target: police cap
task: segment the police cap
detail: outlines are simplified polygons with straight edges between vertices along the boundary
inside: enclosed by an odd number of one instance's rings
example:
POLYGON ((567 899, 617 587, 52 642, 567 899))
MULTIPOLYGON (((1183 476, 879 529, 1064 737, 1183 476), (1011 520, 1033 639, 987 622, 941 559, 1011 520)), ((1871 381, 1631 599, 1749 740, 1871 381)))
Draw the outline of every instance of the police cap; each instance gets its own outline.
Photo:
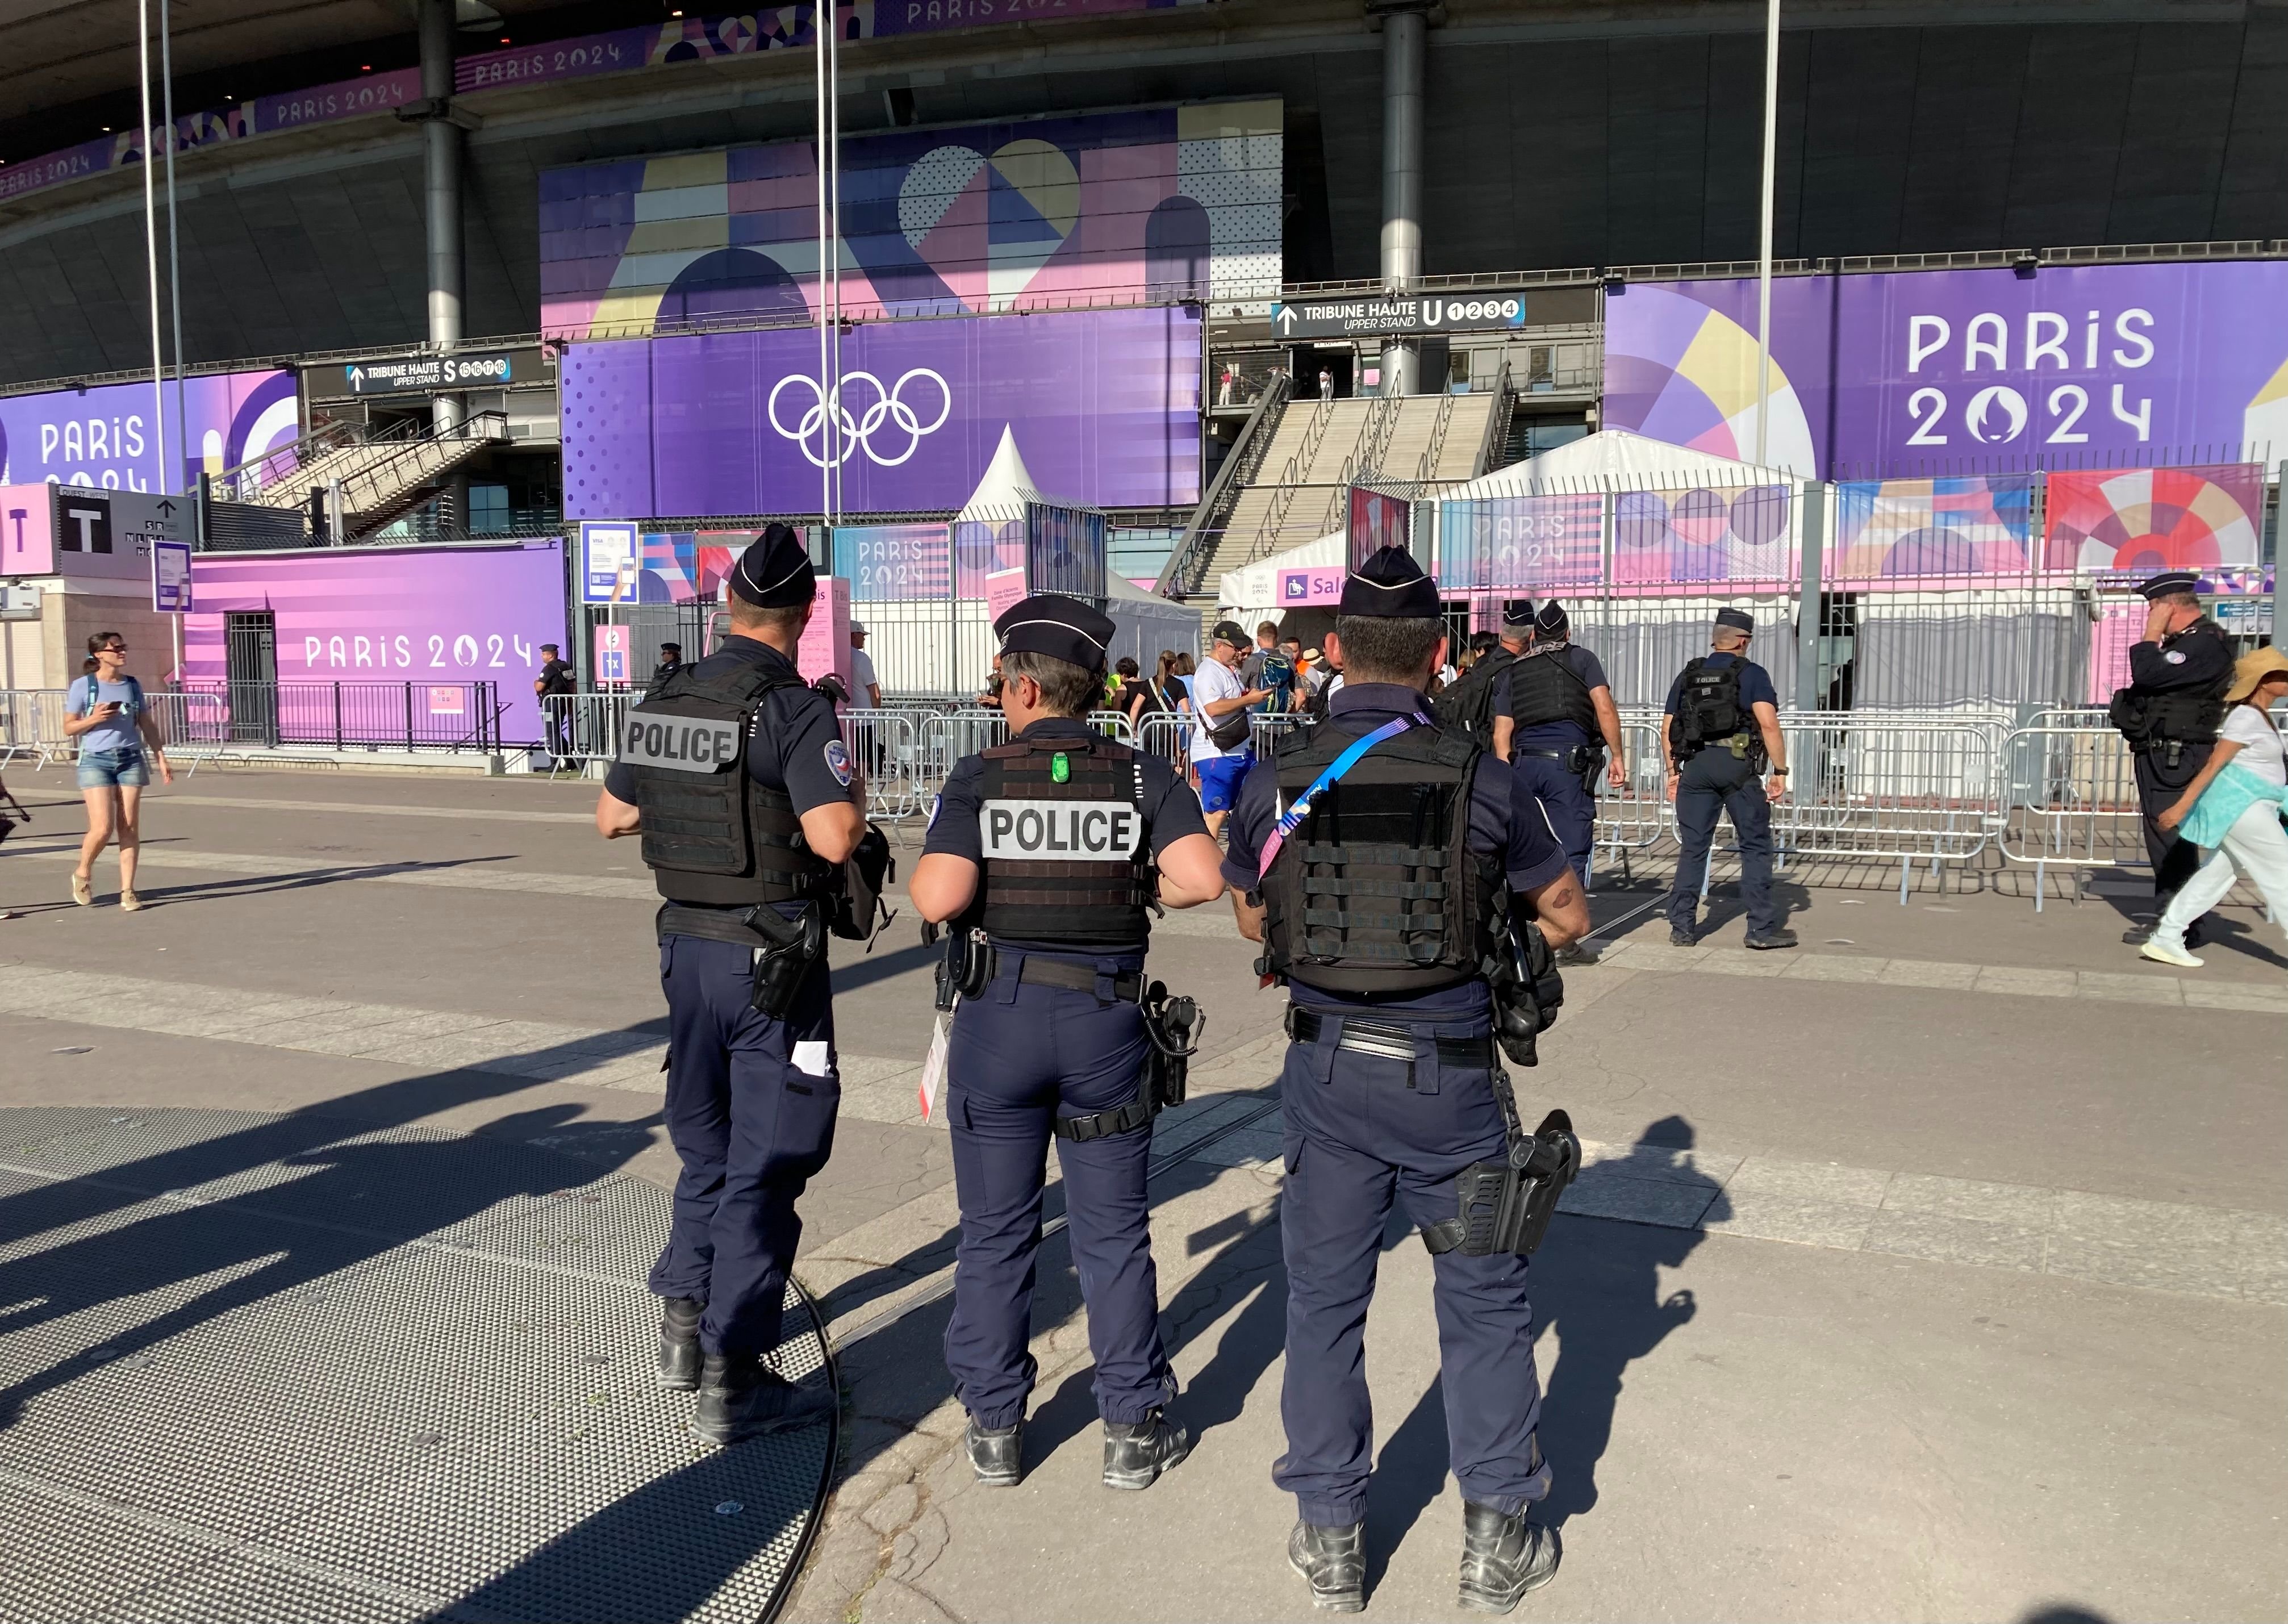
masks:
POLYGON ((1755 630, 1753 617, 1746 611, 1725 607, 1716 612, 1714 623, 1717 629, 1733 631, 1752 635, 1755 630))
POLYGON ((1111 619, 1082 600, 1059 593, 1038 593, 1025 598, 1006 610, 993 625, 1004 654, 1036 652, 1100 673, 1105 667, 1107 648, 1116 628, 1111 619))
POLYGON ((1442 614, 1442 606, 1436 587, 1405 548, 1386 545, 1372 553, 1347 577, 1339 604, 1339 617, 1436 618, 1442 614))
POLYGON ((1563 637, 1569 631, 1569 617, 1561 601, 1552 599, 1544 604, 1535 617, 1535 625, 1538 632, 1555 637, 1563 637))
POLYGON ((1502 608, 1502 623, 1505 628, 1521 629, 1534 624, 1536 607, 1532 600, 1528 598, 1505 600, 1502 608))
POLYGON ((790 527, 775 521, 743 552, 729 578, 730 593, 745 603, 762 609, 789 608, 811 602, 815 592, 815 572, 806 548, 790 527))
POLYGON ((2179 570, 2158 574, 2142 583, 2137 589, 2138 593, 2149 601, 2157 601, 2164 597, 2197 593, 2200 579, 2196 572, 2179 570))

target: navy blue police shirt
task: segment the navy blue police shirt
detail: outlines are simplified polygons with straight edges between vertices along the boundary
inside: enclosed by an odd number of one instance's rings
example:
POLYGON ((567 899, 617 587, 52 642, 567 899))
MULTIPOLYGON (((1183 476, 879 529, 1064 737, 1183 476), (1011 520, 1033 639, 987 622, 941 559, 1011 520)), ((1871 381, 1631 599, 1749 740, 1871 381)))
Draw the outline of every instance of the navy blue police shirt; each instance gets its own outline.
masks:
MULTIPOLYGON (((1474 775, 1467 837, 1471 850, 1499 858, 1513 892, 1523 895, 1552 882, 1569 872, 1568 858, 1540 801, 1515 772, 1482 769, 1474 775)), ((1245 777, 1227 827, 1228 840, 1223 876, 1235 889, 1253 893, 1259 888, 1260 853, 1278 818, 1276 760, 1258 760, 1245 777)), ((1431 720, 1427 697, 1403 684, 1346 683, 1330 700, 1327 727, 1341 736, 1359 736, 1402 715, 1431 720)), ((1482 1017, 1490 1003, 1485 982, 1476 979, 1410 999, 1372 1000, 1374 1013, 1447 1020, 1482 1017)), ((1299 1005, 1336 1011, 1370 1007, 1293 982, 1289 986, 1291 999, 1299 1005)))
MULTIPOLYGON (((1743 662, 1744 667, 1739 679, 1740 700, 1744 707, 1761 702, 1778 709, 1778 697, 1776 688, 1768 672, 1754 662, 1743 662)), ((1673 717, 1681 700, 1684 677, 1680 669, 1669 691, 1664 706, 1664 715, 1673 717)), ((1728 653, 1711 653, 1703 657, 1705 669, 1720 670, 1739 657, 1728 653)))
MULTIPOLYGON (((1575 721, 1561 718, 1545 722, 1513 728, 1512 748, 1566 750, 1599 742, 1575 721)), ((1599 657, 1587 649, 1569 643, 1556 652, 1533 657, 1560 659, 1590 690, 1610 686, 1599 657)), ((1495 679, 1491 698, 1495 715, 1514 715, 1511 683, 1514 665, 1510 665, 1495 679)))
MULTIPOLYGON (((981 818, 983 798, 983 756, 972 754, 955 763, 933 807, 925 841, 924 855, 947 854, 981 864, 984 861, 981 818)), ((1147 821, 1148 847, 1155 858, 1171 844, 1189 835, 1207 833, 1198 797, 1164 759, 1140 753, 1143 812, 1147 821)), ((1073 718, 1043 716, 1015 736, 1029 743, 1058 738, 1103 741, 1084 721, 1073 718)), ((1129 949, 1086 950, 1051 942, 996 938, 997 944, 1021 951, 1091 957, 1103 951, 1142 953, 1147 943, 1140 940, 1129 949)))
MULTIPOLYGON (((757 710, 746 752, 746 770, 758 785, 788 794, 797 815, 848 799, 853 768, 831 697, 806 686, 774 689, 757 710)), ((721 677, 751 664, 777 670, 800 681, 791 659, 757 640, 731 634, 718 651, 684 668, 698 679, 721 677)), ((634 772, 626 764, 616 761, 608 773, 604 787, 616 799, 633 805, 637 800, 634 772)), ((798 910, 800 904, 787 904, 781 912, 798 910)))

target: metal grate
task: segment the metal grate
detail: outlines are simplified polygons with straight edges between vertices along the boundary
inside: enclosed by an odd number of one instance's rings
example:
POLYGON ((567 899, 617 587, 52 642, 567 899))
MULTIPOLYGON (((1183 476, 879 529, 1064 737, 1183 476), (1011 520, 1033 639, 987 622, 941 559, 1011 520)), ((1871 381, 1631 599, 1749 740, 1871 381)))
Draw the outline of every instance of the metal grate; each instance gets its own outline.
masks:
MULTIPOLYGON (((643 1283, 669 1225, 667 1193, 515 1141, 251 1112, 0 1110, 0 1620, 735 1619, 744 1624, 771 1609, 814 1529, 835 1439, 821 1427, 708 1452, 685 1432, 691 1398, 659 1392, 649 1368, 657 1310, 643 1283)), ((774 1359, 790 1379, 832 1380, 815 1314, 790 1288, 787 1338, 774 1359)))

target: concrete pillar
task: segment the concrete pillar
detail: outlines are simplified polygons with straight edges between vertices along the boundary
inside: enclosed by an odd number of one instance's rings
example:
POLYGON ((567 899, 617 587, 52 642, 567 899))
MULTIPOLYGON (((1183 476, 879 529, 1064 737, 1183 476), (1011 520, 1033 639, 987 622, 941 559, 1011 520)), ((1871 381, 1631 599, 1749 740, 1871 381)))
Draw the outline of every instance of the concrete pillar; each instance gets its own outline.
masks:
MULTIPOLYGON (((462 131, 442 115, 455 92, 455 0, 419 0, 419 35, 423 94, 431 112, 424 124, 427 260, 427 338, 431 343, 450 350, 463 337, 462 131)), ((459 396, 441 394, 433 399, 433 419, 441 431, 463 420, 459 396)))
MULTIPOLYGON (((1380 238, 1380 270, 1386 290, 1396 291, 1412 286, 1421 273, 1421 227, 1424 68, 1427 20, 1425 9, 1392 10, 1384 16, 1384 84, 1383 219, 1380 238)), ((1390 338, 1384 340, 1380 363, 1383 394, 1415 394, 1421 390, 1419 344, 1413 338, 1390 338)))

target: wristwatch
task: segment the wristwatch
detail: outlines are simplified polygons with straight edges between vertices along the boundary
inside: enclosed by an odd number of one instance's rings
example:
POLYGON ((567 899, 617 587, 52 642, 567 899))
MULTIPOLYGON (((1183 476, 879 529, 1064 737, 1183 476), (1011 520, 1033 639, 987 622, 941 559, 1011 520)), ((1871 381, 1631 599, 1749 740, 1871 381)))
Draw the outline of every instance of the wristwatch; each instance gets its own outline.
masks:
POLYGON ((1769 776, 1790 776, 1790 769, 1784 766, 1769 768, 1769 776))

